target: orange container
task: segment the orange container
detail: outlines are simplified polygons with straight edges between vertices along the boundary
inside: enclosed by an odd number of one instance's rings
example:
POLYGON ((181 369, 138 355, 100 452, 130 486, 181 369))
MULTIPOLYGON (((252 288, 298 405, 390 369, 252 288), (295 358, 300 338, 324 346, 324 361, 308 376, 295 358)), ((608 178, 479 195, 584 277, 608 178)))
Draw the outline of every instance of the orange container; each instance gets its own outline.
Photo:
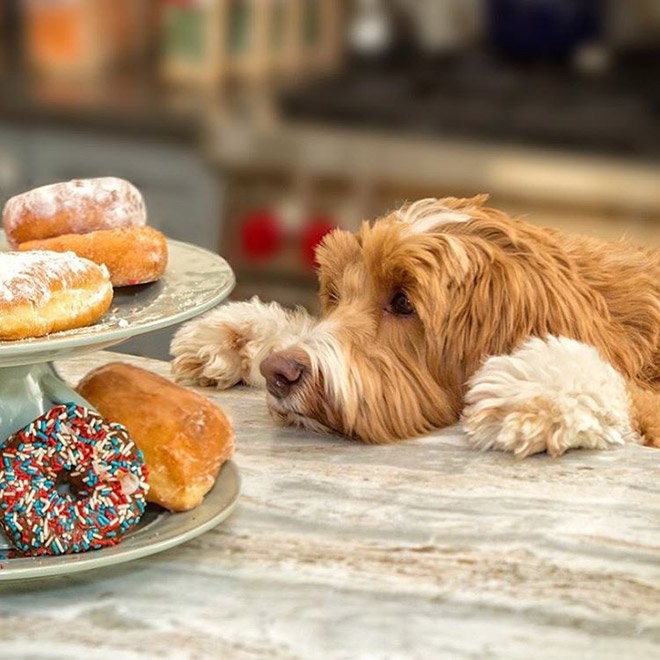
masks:
POLYGON ((135 56, 139 43, 139 4, 132 0, 29 0, 25 2, 24 21, 24 48, 29 66, 40 73, 72 76, 97 74, 124 58, 135 56))

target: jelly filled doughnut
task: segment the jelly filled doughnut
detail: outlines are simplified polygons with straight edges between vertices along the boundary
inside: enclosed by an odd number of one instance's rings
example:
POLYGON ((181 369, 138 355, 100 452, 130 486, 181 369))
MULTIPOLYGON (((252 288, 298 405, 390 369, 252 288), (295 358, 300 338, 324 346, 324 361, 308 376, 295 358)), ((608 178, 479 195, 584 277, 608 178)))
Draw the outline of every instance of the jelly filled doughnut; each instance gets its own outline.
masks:
POLYGON ((126 532, 138 523, 145 509, 147 471, 141 454, 122 425, 105 422, 101 416, 75 404, 68 404, 55 407, 9 438, 0 449, 0 522, 10 541, 18 551, 27 555, 55 555, 80 552, 117 544, 126 532), (70 492, 63 492, 66 483, 70 492))
POLYGON ((84 233, 104 229, 112 229, 146 224, 146 207, 141 193, 128 181, 114 177, 103 177, 55 183, 37 188, 15 196, 8 200, 3 210, 3 223, 8 242, 15 248, 21 243, 72 233, 84 233))
POLYGON ((24 252, 0 252, 0 340, 16 340, 84 326, 94 323, 105 313, 111 304, 113 293, 107 269, 72 253, 61 253, 41 251, 24 252))
POLYGON ((162 277, 166 269, 168 257, 166 240, 162 233, 148 226, 139 226, 120 229, 95 231, 85 234, 68 234, 52 238, 27 242, 20 245, 18 250, 50 250, 58 252, 71 251, 80 256, 107 267, 109 272, 112 285, 116 287, 140 284, 156 281, 162 277))

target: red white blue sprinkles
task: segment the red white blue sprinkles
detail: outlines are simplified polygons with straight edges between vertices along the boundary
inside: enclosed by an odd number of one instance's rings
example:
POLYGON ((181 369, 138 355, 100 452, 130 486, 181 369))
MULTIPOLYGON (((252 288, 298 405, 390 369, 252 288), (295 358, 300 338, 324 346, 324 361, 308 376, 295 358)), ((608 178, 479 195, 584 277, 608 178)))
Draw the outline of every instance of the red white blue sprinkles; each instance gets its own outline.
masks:
POLYGON ((0 448, 0 523, 17 551, 30 556, 76 553, 117 544, 126 533, 138 523, 146 507, 147 471, 142 454, 122 425, 106 421, 96 413, 72 403, 55 407, 9 438, 0 448))

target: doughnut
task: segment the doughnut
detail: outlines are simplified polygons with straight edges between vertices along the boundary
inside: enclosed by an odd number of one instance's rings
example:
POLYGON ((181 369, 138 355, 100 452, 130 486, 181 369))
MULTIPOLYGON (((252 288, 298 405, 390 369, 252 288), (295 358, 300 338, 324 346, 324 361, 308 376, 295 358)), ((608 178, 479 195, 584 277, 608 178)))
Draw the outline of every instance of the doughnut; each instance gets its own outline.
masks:
POLYGON ((89 325, 98 320, 107 310, 111 304, 113 293, 107 269, 72 253, 60 253, 45 251, 0 252, 0 340, 15 340, 41 336, 54 332, 89 325))
POLYGON ((103 415, 124 425, 137 445, 143 451, 149 471, 150 490, 147 499, 173 511, 184 511, 197 507, 214 484, 221 466, 234 452, 234 433, 229 420, 221 409, 199 394, 175 384, 165 378, 138 367, 115 361, 96 369, 86 375, 77 386, 77 392, 103 415))
POLYGON ((162 277, 166 269, 168 257, 166 240, 163 234, 149 226, 141 226, 110 230, 99 230, 84 234, 68 234, 47 239, 31 241, 21 244, 18 250, 50 250, 58 252, 71 251, 98 264, 103 264, 108 268, 112 285, 116 287, 146 283, 156 281, 162 277))
POLYGON ((3 225, 8 242, 14 248, 27 241, 43 239, 70 233, 85 233, 102 229, 112 229, 146 224, 146 207, 141 194, 130 182, 114 177, 103 177, 90 179, 74 180, 47 185, 15 196, 8 200, 3 210, 3 225))
POLYGON ((117 423, 106 423, 100 415, 72 403, 55 407, 9 438, 0 449, 0 523, 13 546, 22 554, 33 556, 75 553, 117 544, 128 531, 138 523, 146 507, 147 473, 141 453, 130 438, 126 429, 117 423), (64 492, 64 484, 68 485, 69 492, 64 492))

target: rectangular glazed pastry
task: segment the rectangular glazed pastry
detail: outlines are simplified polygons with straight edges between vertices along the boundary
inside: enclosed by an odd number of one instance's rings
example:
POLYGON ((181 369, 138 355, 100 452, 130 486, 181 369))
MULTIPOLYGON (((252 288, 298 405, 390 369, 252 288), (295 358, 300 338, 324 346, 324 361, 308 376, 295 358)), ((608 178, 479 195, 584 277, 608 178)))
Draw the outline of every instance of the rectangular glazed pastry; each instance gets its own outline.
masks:
POLYGON ((77 390, 101 415, 126 427, 137 446, 142 450, 149 473, 148 482, 150 487, 147 499, 173 511, 183 511, 197 507, 213 486, 221 465, 232 456, 234 448, 234 434, 230 422, 222 410, 194 391, 181 387, 158 375, 128 364, 117 362, 97 368, 85 376, 78 385, 77 390))

